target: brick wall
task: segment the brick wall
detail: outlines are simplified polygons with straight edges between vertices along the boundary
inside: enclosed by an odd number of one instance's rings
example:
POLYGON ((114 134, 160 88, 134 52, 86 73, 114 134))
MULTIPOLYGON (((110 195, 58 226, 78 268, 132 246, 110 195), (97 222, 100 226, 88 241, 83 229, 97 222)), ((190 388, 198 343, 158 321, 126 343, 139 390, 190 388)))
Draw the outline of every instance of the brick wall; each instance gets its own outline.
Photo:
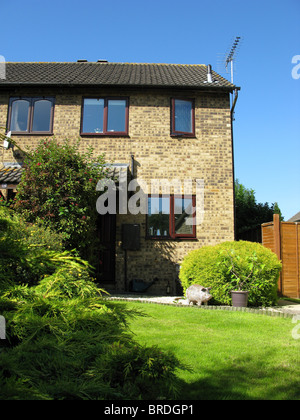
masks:
MULTIPOLYGON (((195 98, 195 138, 170 137, 170 97, 185 96, 182 92, 162 90, 158 91, 136 90, 117 92, 99 90, 99 92, 84 91, 84 95, 116 95, 129 97, 129 137, 81 137, 79 150, 83 151, 90 144, 97 153, 105 153, 107 162, 130 164, 130 156, 134 154, 135 166, 135 177, 145 180, 150 186, 150 179, 159 179, 200 179, 204 179, 204 220, 197 228, 197 240, 159 241, 145 239, 146 229, 146 215, 121 215, 117 217, 116 258, 116 288, 120 290, 124 287, 124 252, 121 247, 121 224, 126 223, 139 223, 141 227, 141 251, 127 251, 127 272, 128 280, 139 279, 149 282, 157 277, 158 281, 149 289, 150 293, 163 293, 169 280, 172 294, 175 292, 176 264, 180 262, 189 251, 205 245, 212 245, 229 240, 233 240, 233 192, 231 134, 229 95, 224 93, 187 92, 186 98, 195 98)), ((58 140, 67 138, 74 141, 80 138, 81 105, 83 93, 79 91, 75 92, 61 90, 61 92, 37 91, 14 91, 10 96, 56 96, 56 102, 54 116, 54 135, 58 140)), ((6 126, 9 93, 0 93, 0 125, 6 126)), ((13 136, 22 148, 34 147, 43 136, 13 136)), ((4 152, 2 161, 13 162, 12 151, 4 152)))

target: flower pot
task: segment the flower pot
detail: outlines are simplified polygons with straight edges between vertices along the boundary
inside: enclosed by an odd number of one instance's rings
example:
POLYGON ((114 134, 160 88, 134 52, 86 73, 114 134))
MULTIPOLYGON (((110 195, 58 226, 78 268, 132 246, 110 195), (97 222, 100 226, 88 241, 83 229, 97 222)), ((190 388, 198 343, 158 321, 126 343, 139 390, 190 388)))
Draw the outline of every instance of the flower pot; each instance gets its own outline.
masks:
POLYGON ((248 303, 248 296, 249 292, 247 291, 231 291, 232 301, 232 306, 235 307, 247 307, 248 303))

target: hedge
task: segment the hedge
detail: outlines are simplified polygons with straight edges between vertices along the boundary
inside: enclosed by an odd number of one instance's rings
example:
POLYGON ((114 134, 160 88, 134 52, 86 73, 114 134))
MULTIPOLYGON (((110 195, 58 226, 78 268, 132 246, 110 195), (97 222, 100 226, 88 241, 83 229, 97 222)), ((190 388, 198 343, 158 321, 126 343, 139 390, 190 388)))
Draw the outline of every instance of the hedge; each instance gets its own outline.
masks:
POLYGON ((244 289, 249 291, 249 306, 271 306, 277 303, 277 288, 278 280, 281 268, 281 264, 277 257, 272 251, 257 243, 242 241, 236 242, 227 242, 214 246, 206 246, 191 252, 185 257, 182 263, 179 276, 184 292, 192 284, 199 284, 205 287, 211 287, 211 293, 213 297, 209 304, 227 305, 231 305, 231 290, 237 290, 236 283, 236 277, 233 273, 232 267, 234 266, 236 272, 245 279, 250 276, 245 282, 244 289))

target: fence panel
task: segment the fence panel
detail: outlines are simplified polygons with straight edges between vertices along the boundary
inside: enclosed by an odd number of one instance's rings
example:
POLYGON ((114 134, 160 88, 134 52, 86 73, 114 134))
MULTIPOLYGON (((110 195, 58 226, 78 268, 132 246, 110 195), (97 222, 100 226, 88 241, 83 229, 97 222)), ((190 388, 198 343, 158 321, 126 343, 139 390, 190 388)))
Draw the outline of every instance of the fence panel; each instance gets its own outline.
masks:
POLYGON ((283 296, 300 298, 300 276, 299 272, 300 248, 300 225, 296 223, 284 222, 279 222, 279 216, 274 214, 274 220, 270 223, 266 223, 262 225, 262 244, 276 253, 278 257, 282 262, 283 267, 282 270, 278 285, 278 290, 283 296))

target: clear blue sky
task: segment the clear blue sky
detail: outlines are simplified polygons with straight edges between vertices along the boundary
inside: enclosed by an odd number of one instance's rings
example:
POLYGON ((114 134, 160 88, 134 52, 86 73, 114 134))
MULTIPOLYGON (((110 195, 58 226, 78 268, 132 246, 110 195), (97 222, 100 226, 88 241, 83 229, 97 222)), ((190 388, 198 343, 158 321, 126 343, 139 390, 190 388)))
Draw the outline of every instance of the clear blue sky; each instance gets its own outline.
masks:
MULTIPOLYGON (((0 54, 8 61, 74 61, 85 58, 92 62, 102 58, 112 62, 153 62, 195 64, 210 64, 217 71, 220 56, 228 51, 235 36, 244 37, 237 58, 234 82, 241 88, 236 108, 234 128, 235 160, 236 177, 248 188, 254 188, 258 202, 278 202, 286 221, 300 210, 300 80, 292 79, 292 57, 300 54, 300 0, 215 0, 211 2, 206 0, 125 0, 58 0, 45 1, 27 0, 1 0, 1 31, 0 54)), ((224 72, 222 76, 231 77, 224 72)))

